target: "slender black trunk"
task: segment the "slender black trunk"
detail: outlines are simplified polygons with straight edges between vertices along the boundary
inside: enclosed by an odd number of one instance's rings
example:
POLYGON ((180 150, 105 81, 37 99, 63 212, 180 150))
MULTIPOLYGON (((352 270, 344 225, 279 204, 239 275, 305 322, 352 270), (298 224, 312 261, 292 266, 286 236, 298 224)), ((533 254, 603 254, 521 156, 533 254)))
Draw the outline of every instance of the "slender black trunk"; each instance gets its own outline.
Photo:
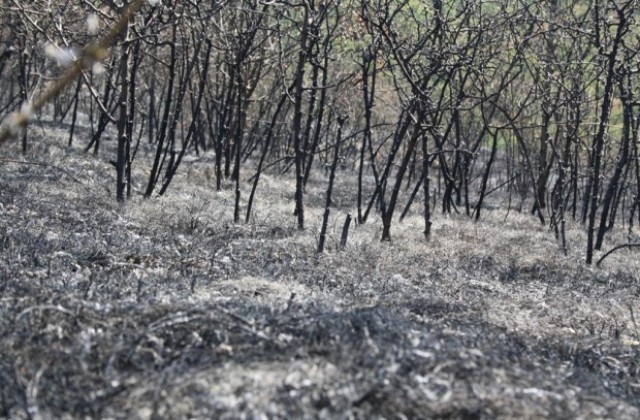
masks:
POLYGON ((627 18, 622 10, 618 11, 619 22, 611 52, 608 55, 608 60, 607 73, 603 95, 604 95, 599 121, 598 131, 594 139, 593 149, 593 165, 590 180, 591 187, 590 196, 590 204, 587 231, 587 250, 586 263, 591 264, 593 259, 595 232, 595 226, 598 207, 600 180, 602 165, 602 157, 613 96, 613 90, 616 67, 616 59, 619 47, 622 41, 623 36, 627 29, 627 18))
POLYGON ((294 115, 292 131, 293 140, 295 151, 295 174, 296 178, 295 201, 295 209, 294 213, 297 218, 297 226, 299 230, 304 230, 304 199, 303 195, 304 183, 303 165, 304 155, 302 148, 302 112, 303 92, 304 70, 307 59, 307 47, 309 27, 309 6, 306 4, 304 14, 300 37, 300 50, 298 56, 295 74, 294 111, 294 115))
POLYGON ((337 165, 340 153, 340 145, 342 138, 342 131, 346 118, 338 117, 338 131, 335 146, 333 160, 331 166, 328 186, 327 189, 325 204, 325 209, 319 239, 317 253, 323 253, 326 239, 326 235, 331 204, 331 198, 337 165))
POLYGON ((128 135, 127 127, 129 119, 129 113, 133 111, 129 108, 130 80, 129 80, 131 68, 131 45, 129 41, 129 23, 124 35, 124 42, 121 48, 120 76, 121 88, 119 102, 120 112, 118 124, 118 141, 117 150, 116 173, 117 177, 116 194, 117 200, 121 203, 125 201, 126 185, 127 151, 130 146, 130 139, 128 135))

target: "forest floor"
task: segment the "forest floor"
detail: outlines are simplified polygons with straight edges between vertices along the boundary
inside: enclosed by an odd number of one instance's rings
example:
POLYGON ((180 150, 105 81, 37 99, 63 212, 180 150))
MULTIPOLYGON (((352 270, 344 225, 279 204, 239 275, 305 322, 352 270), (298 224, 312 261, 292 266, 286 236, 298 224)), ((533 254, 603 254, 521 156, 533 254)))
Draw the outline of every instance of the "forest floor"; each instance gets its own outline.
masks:
MULTIPOLYGON (((529 214, 503 210, 497 201, 477 224, 463 216, 434 214, 431 240, 425 242, 419 204, 402 223, 394 222, 392 243, 380 243, 380 216, 372 214, 367 224, 353 226, 345 250, 337 247, 345 214, 354 208, 354 175, 340 171, 325 254, 315 254, 327 180, 318 171, 306 193, 306 231, 296 231, 293 211, 293 176, 268 173, 263 176, 250 223, 233 224, 233 188, 215 192, 211 156, 186 161, 165 197, 142 199, 144 172, 135 173, 136 194, 124 207, 114 202, 115 171, 109 163, 111 152, 95 157, 62 146, 66 141, 34 128, 32 153, 22 157, 17 143, 3 149, 0 176, 0 418, 104 418, 127 419, 168 418, 585 418, 640 419, 640 255, 635 248, 614 253, 599 267, 584 265, 584 229, 568 222, 569 255, 564 256, 552 232, 529 214), (12 162, 8 160, 47 162, 45 166, 12 162)), ((628 240, 622 228, 609 237, 606 249, 628 240)), ((243 184, 243 200, 248 196, 248 184, 243 184)))

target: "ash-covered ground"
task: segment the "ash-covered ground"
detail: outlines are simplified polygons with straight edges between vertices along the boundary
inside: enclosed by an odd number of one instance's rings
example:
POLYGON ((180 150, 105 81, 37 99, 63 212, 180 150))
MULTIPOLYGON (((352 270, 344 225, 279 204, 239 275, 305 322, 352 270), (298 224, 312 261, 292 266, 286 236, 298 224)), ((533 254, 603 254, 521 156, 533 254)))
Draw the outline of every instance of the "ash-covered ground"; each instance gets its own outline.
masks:
MULTIPOLYGON (((570 224, 569 255, 564 256, 552 232, 527 213, 488 209, 477 224, 462 216, 435 215, 431 241, 423 240, 419 205, 402 224, 395 222, 392 243, 380 243, 379 216, 373 215, 367 224, 352 227, 346 249, 337 247, 345 214, 355 206, 354 175, 340 172, 331 218, 327 253, 315 254, 326 181, 319 172, 307 190, 307 230, 298 232, 292 215, 294 183, 291 175, 265 174, 259 187, 254 215, 249 223, 233 224, 233 189, 214 192, 213 159, 206 155, 186 162, 166 196, 144 199, 137 193, 124 207, 114 202, 114 171, 107 155, 95 157, 62 147, 63 141, 40 137, 29 156, 21 156, 15 144, 4 149, 0 169, 0 418, 231 418, 600 418, 633 419, 640 418, 640 258, 637 249, 622 250, 608 257, 600 268, 584 266, 584 229, 570 224)), ((622 230, 610 236, 606 249, 627 240, 622 230)), ((145 174, 142 168, 135 175, 137 192, 143 190, 145 174)), ((243 200, 248 196, 249 184, 244 183, 243 200)))

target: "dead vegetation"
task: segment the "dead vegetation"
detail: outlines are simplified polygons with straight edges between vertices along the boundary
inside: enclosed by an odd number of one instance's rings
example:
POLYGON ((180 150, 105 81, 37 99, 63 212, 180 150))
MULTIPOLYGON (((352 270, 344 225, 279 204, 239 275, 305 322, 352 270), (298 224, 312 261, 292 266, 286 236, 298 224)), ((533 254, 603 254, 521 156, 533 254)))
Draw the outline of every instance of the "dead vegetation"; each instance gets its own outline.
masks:
MULTIPOLYGON (((0 417, 15 418, 442 418, 638 418, 640 414, 640 258, 630 249, 609 256, 600 268, 586 267, 580 246, 564 257, 552 233, 527 214, 487 211, 477 224, 463 217, 435 215, 431 242, 423 241, 419 213, 395 227, 393 244, 379 243, 379 220, 353 228, 346 250, 337 250, 341 225, 349 205, 337 189, 336 200, 343 206, 332 213, 326 254, 318 256, 315 251, 322 209, 307 207, 308 230, 298 233, 291 216, 293 180, 266 174, 261 182, 255 214, 250 224, 233 224, 233 191, 212 192, 206 159, 189 162, 171 192, 161 199, 133 199, 123 207, 112 203, 113 169, 105 162, 57 147, 53 141, 43 140, 29 158, 65 168, 69 174, 50 166, 1 163, 0 178, 0 417)), ((323 195, 326 182, 319 173, 306 193, 311 197, 323 195)), ((577 224, 569 230, 569 242, 582 243, 583 230, 577 224)))

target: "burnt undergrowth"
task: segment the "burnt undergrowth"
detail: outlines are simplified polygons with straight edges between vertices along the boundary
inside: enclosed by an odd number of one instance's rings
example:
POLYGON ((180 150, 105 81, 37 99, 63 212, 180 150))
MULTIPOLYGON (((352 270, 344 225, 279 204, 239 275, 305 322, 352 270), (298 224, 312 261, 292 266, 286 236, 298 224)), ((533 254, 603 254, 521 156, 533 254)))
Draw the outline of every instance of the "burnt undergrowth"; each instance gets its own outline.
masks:
MULTIPOLYGON (((316 255, 316 229, 321 209, 308 208, 310 228, 300 233, 283 216, 282 183, 266 179, 252 223, 233 224, 231 191, 190 190, 176 178, 176 192, 163 198, 133 199, 125 206, 116 205, 106 187, 113 175, 107 162, 62 152, 46 141, 39 153, 47 152, 53 164, 63 163, 70 176, 51 166, 2 163, 0 198, 0 418, 108 417, 113 418, 252 418, 261 415, 277 418, 637 418, 640 406, 640 343, 637 266, 630 252, 613 256, 604 269, 583 266, 577 253, 563 257, 551 233, 528 215, 487 214, 479 223, 448 217, 434 217, 433 240, 425 243, 417 226, 419 214, 398 226, 392 243, 379 243, 379 222, 355 226, 346 249, 336 247, 343 213, 334 215, 326 254, 316 255), (79 177, 90 166, 97 176, 79 177)), ((308 194, 322 194, 325 181, 319 173, 308 185, 308 194)), ((199 169, 194 163, 188 171, 196 177, 199 169)))

